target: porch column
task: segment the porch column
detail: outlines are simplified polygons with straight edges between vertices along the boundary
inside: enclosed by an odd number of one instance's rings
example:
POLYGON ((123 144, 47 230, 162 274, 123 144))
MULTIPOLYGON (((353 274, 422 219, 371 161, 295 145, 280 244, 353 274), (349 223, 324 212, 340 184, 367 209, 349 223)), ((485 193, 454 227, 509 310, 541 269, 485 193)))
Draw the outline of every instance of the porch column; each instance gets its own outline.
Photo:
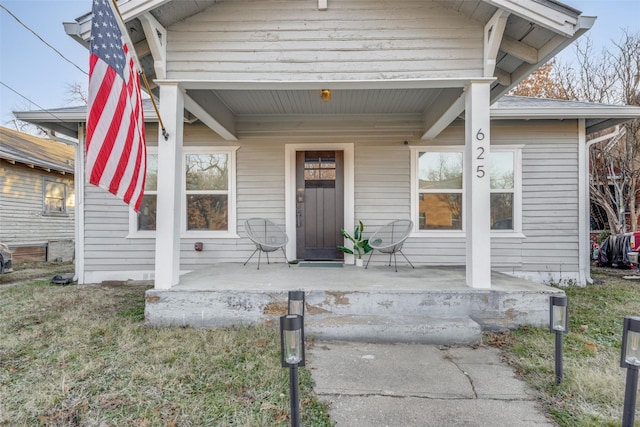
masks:
POLYGON ((169 135, 166 141, 159 128, 158 135, 158 172, 157 195, 156 230, 155 275, 155 289, 168 289, 179 283, 180 259, 181 187, 182 164, 184 90, 176 83, 160 83, 160 114, 169 135))
POLYGON ((491 286, 490 195, 489 163, 490 145, 490 83, 471 81, 466 91, 465 102, 465 176, 466 197, 465 201, 466 247, 466 283, 468 287, 489 289, 491 286))

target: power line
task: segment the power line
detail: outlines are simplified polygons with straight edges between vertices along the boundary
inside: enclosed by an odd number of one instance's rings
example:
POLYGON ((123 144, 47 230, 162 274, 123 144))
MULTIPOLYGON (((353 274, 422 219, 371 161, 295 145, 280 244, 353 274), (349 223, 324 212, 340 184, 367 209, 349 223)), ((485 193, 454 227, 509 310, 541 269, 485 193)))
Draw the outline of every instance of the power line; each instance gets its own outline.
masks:
POLYGON ((61 122, 64 122, 64 120, 57 116, 52 112, 49 110, 44 108, 38 104, 32 101, 28 98, 17 91, 3 82, 1 81, 0 80, 0 84, 24 99, 30 103, 31 103, 37 107, 41 110, 49 114, 61 122))
POLYGON ((86 75, 89 74, 72 61, 45 40, 33 30, 28 26, 24 23, 15 15, 0 2, 0 7, 3 9, 19 23, 25 28, 32 33, 46 45, 53 50, 66 61, 68 62, 79 70, 86 75))

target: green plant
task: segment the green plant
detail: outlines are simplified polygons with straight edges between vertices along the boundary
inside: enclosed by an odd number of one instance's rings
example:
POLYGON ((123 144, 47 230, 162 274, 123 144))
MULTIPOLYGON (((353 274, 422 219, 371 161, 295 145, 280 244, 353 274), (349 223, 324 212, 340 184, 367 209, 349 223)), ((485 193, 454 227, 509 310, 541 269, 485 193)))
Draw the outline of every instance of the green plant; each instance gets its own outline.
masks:
POLYGON ((372 249, 369 245, 368 239, 364 239, 363 231, 364 229, 364 225, 362 221, 359 221, 359 224, 355 227, 354 231, 353 236, 349 235, 344 228, 341 229, 341 233, 343 237, 353 243, 353 249, 346 247, 342 245, 337 245, 337 248, 345 253, 354 255, 360 260, 364 254, 371 252, 372 249))

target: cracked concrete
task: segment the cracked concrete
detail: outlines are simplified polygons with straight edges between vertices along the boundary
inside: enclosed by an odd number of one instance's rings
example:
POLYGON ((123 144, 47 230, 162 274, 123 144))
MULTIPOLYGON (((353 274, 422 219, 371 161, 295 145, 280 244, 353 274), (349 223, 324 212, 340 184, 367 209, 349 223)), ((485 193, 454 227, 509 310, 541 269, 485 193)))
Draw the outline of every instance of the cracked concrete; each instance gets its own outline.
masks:
POLYGON ((322 400, 329 403, 331 417, 338 427, 347 426, 554 426, 543 413, 533 391, 515 375, 512 368, 500 360, 499 350, 491 348, 452 347, 410 344, 380 344, 341 342, 317 342, 314 347, 308 350, 306 367, 311 371, 314 382, 314 390, 322 400))

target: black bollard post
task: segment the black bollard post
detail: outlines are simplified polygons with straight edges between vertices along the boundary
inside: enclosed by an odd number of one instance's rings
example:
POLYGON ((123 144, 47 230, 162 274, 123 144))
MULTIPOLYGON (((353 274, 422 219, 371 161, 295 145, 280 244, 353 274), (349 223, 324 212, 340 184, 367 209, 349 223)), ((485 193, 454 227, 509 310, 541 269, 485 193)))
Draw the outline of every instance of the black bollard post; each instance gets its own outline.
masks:
POLYGON ((638 366, 629 366, 627 369, 623 415, 622 427, 634 427, 634 423, 636 402, 638 383, 638 366))
POLYGON ((563 377, 563 333, 556 330, 555 337, 555 366, 556 380, 556 384, 561 384, 563 377))
POLYGON ((290 388, 291 410, 291 427, 299 427, 300 425, 299 395, 298 367, 299 366, 293 364, 290 368, 290 388))

